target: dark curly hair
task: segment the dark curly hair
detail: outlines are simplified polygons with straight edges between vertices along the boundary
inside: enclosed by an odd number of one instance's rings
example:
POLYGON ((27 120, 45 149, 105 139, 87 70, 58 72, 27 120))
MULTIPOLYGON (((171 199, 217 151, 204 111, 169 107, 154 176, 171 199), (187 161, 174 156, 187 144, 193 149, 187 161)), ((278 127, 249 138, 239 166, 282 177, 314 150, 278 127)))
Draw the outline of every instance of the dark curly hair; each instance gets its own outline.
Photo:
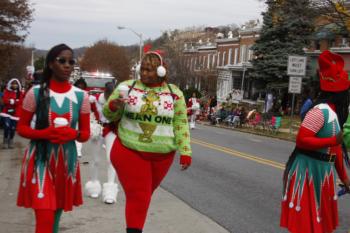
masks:
MULTIPOLYGON (((50 79, 51 79, 53 72, 49 66, 49 64, 53 62, 60 53, 65 50, 70 50, 73 54, 73 50, 68 46, 64 44, 59 44, 50 49, 46 57, 45 61, 45 65, 41 80, 40 81, 40 86, 37 104, 36 113, 36 123, 35 128, 40 130, 41 129, 46 129, 49 125, 49 121, 48 117, 50 101, 49 90, 50 79)), ((46 162, 48 161, 47 144, 47 140, 36 140, 37 152, 35 161, 41 161, 46 162)))

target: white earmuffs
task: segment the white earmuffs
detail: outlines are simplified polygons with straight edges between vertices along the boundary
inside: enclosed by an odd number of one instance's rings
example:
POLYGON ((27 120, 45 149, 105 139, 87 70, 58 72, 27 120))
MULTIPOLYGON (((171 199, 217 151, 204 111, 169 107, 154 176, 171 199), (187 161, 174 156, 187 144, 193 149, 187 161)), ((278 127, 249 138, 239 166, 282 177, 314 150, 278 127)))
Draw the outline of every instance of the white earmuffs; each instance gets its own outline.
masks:
MULTIPOLYGON (((156 52, 148 52, 145 54, 154 54, 158 56, 160 60, 160 64, 157 68, 157 76, 163 78, 161 77, 165 77, 166 73, 166 69, 163 65, 163 60, 160 54, 156 52)), ((138 64, 136 67, 136 71, 139 75, 141 72, 141 64, 138 64)))

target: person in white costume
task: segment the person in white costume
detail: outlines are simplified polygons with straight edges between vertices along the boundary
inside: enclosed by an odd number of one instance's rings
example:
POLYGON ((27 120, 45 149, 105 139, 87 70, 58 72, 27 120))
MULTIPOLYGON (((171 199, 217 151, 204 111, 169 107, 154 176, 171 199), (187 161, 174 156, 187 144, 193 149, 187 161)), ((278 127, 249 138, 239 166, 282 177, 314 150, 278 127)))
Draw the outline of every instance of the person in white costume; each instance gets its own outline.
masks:
MULTIPOLYGON (((82 78, 81 78, 76 81, 75 80, 74 86, 75 86, 85 91, 86 91, 87 87, 87 85, 86 81, 82 78)), ((78 158, 81 158, 82 156, 82 150, 83 144, 81 142, 75 141, 76 146, 77 150, 77 154, 78 158)), ((91 118, 90 119, 91 121, 91 118)))
POLYGON ((194 129, 195 128, 195 124, 196 118, 199 112, 200 108, 200 104, 197 98, 196 99, 196 94, 197 93, 193 92, 192 96, 189 100, 187 106, 188 111, 190 116, 190 129, 194 129))
POLYGON ((103 104, 105 103, 110 95, 114 89, 114 85, 111 81, 105 84, 105 91, 99 95, 95 96, 90 96, 90 102, 92 106, 95 106, 95 111, 93 111, 95 116, 94 120, 91 124, 91 142, 97 145, 92 147, 93 159, 91 166, 90 180, 85 184, 85 189, 88 195, 93 198, 98 198, 101 193, 101 185, 99 179, 98 165, 100 160, 99 153, 100 148, 104 146, 106 153, 108 166, 107 173, 107 182, 103 184, 102 194, 102 198, 104 202, 108 204, 112 204, 116 202, 117 198, 118 190, 118 185, 115 180, 116 180, 116 173, 114 168, 111 163, 110 158, 110 152, 114 141, 116 137, 115 130, 115 124, 111 123, 103 116, 102 111, 103 104))

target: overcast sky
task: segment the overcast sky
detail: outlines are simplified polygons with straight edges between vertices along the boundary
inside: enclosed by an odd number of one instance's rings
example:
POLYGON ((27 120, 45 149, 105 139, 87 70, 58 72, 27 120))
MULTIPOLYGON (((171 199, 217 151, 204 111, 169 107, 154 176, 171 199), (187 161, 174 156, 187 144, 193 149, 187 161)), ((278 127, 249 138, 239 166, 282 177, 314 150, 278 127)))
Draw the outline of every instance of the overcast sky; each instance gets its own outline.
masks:
POLYGON ((74 48, 84 46, 89 46, 101 39, 107 39, 122 45, 139 44, 139 38, 129 30, 118 30, 116 26, 125 26, 131 28, 137 32, 142 33, 144 39, 150 38, 153 39, 161 35, 162 31, 170 29, 182 29, 193 26, 215 26, 226 25, 234 23, 240 25, 249 20, 261 18, 261 13, 265 8, 263 1, 253 0, 30 0, 33 5, 35 10, 34 19, 29 30, 30 34, 26 41, 26 45, 33 45, 39 49, 49 49, 54 45, 63 42, 74 48))

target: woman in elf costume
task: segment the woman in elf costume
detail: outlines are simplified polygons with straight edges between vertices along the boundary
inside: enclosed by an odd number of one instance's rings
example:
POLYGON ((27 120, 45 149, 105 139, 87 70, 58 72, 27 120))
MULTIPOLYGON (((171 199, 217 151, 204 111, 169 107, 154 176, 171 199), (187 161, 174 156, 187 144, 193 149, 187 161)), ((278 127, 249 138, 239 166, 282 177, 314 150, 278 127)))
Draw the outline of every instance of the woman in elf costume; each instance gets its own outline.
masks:
POLYGON ((22 111, 18 126, 18 133, 22 136, 31 140, 24 156, 21 172, 17 205, 28 208, 34 208, 36 220, 36 233, 58 232, 58 223, 63 210, 69 212, 74 206, 82 205, 82 195, 79 165, 77 158, 77 152, 75 144, 75 140, 83 142, 88 140, 90 133, 89 119, 90 115, 90 107, 87 93, 69 84, 69 78, 75 62, 72 49, 66 45, 61 44, 52 48, 47 54, 42 83, 31 88, 27 93, 23 102, 22 111))
POLYGON ((179 88, 166 82, 167 72, 164 66, 161 55, 157 52, 147 52, 142 60, 140 71, 141 80, 131 80, 123 82, 118 86, 104 106, 104 115, 111 121, 120 120, 118 128, 118 135, 112 148, 111 160, 117 172, 118 177, 126 196, 126 214, 127 233, 141 233, 144 225, 152 195, 167 173, 173 161, 176 150, 181 154, 180 161, 183 171, 191 165, 191 154, 190 139, 185 100, 183 94, 179 88))
POLYGON ((341 56, 332 53, 328 51, 324 51, 319 58, 319 72, 321 93, 313 108, 311 108, 304 118, 297 136, 296 147, 289 159, 284 174, 284 184, 281 219, 280 225, 286 228, 293 233, 329 233, 334 231, 338 224, 337 196, 336 181, 336 172, 348 191, 350 185, 343 160, 343 156, 347 158, 347 154, 343 153, 342 142, 342 127, 347 117, 349 100, 348 93, 349 86, 348 75, 344 70, 344 62, 341 56))

